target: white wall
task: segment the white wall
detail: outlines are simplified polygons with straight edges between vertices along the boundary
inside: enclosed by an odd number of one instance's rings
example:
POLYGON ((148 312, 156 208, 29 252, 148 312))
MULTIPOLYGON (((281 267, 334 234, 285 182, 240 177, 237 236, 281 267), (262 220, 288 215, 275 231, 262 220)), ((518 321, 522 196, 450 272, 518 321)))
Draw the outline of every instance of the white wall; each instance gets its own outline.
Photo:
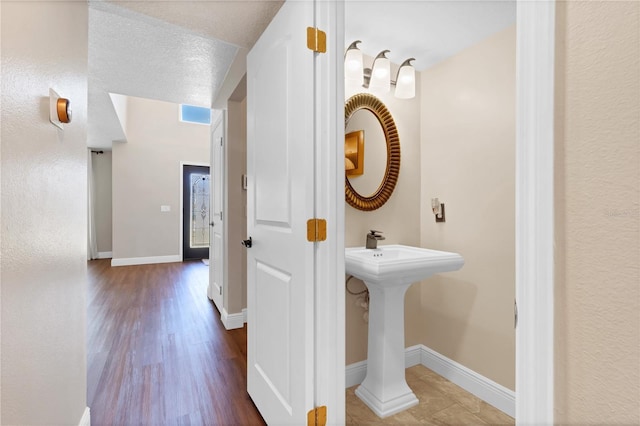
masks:
POLYGON ((466 263, 460 271, 432 276, 421 284, 422 316, 414 324, 414 332, 420 335, 421 343, 510 389, 515 389, 515 339, 513 312, 515 287, 515 26, 511 26, 429 69, 422 73, 421 137, 422 143, 421 244, 425 247, 461 253, 466 263), (431 208, 431 199, 436 197, 445 204, 446 223, 436 223, 431 208))
POLYGON ((615 2, 559 2, 557 6, 556 57, 555 207, 556 211, 555 376, 555 421, 559 424, 640 424, 640 122, 640 3, 632 1, 615 2))
POLYGON ((113 232, 113 264, 129 259, 170 256, 164 259, 176 261, 180 258, 182 243, 180 239, 181 226, 180 213, 181 204, 180 195, 181 161, 190 164, 209 164, 210 136, 210 126, 179 122, 179 105, 171 103, 133 97, 129 97, 127 108, 127 127, 126 132, 128 143, 114 143, 112 152, 113 232), (161 205, 169 205, 172 211, 160 212, 161 205))
POLYGON ((78 425, 86 407, 86 345, 87 155, 86 151, 87 93, 87 2, 55 1, 23 2, 2 2, 1 47, 2 66, 1 199, 1 219, 0 274, 2 278, 1 299, 1 408, 3 424, 51 424, 78 425), (72 101, 73 120, 62 132, 49 123, 48 115, 50 86, 72 101))
POLYGON ((95 201, 95 216, 96 236, 98 253, 108 253, 112 251, 112 232, 113 228, 112 223, 112 155, 111 151, 104 151, 102 154, 92 153, 92 169, 94 177, 95 201))

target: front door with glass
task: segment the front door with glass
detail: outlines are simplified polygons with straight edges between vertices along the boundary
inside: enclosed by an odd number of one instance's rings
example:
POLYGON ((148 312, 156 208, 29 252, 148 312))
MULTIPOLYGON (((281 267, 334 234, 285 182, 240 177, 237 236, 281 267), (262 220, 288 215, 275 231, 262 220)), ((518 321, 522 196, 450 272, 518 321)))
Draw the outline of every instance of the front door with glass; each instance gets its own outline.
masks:
POLYGON ((183 165, 183 260, 196 259, 209 259, 210 193, 210 168, 206 166, 183 165))

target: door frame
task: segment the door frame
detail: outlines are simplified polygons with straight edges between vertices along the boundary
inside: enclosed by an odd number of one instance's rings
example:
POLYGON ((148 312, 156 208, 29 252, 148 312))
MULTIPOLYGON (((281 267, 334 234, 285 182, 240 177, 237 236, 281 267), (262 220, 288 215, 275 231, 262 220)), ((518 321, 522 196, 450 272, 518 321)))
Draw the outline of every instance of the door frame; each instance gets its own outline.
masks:
POLYGON ((345 292, 344 288, 345 270, 344 249, 345 221, 344 174, 344 77, 344 0, 315 2, 315 26, 327 33, 327 51, 340 52, 333 55, 319 54, 315 64, 316 82, 316 108, 322 123, 332 122, 332 127, 316 127, 316 160, 315 175, 316 183, 315 218, 327 218, 327 240, 317 244, 316 255, 316 282, 315 305, 316 318, 315 355, 315 406, 327 406, 327 424, 345 424, 345 332, 345 292), (323 82, 319 88, 317 81, 323 82))
POLYGON ((183 186, 184 182, 183 173, 184 166, 198 166, 209 167, 211 172, 211 166, 207 163, 188 161, 180 161, 179 167, 180 181, 180 209, 179 238, 180 245, 179 252, 180 261, 184 261, 183 245, 184 231, 183 233, 184 210, 184 195, 183 186))
POLYGON ((554 420, 554 114, 555 40, 555 0, 536 1, 518 0, 517 4, 516 137, 516 296, 518 315, 516 335, 516 424, 553 424, 554 420))
MULTIPOLYGON (((227 113, 226 109, 213 109, 213 115, 210 136, 210 163, 214 166, 209 169, 211 170, 218 166, 215 160, 215 145, 214 134, 220 126, 223 142, 223 154, 220 164, 221 169, 220 172, 222 182, 218 185, 215 181, 212 186, 210 202, 213 207, 215 204, 216 191, 219 187, 221 191, 220 198, 222 212, 227 211, 227 194, 228 190, 227 179, 227 162, 226 158, 227 154, 226 144, 227 136, 227 125, 226 121, 227 113)), ((227 276, 228 270, 227 266, 228 258, 228 227, 227 220, 222 220, 222 251, 221 249, 222 277, 220 287, 222 292, 221 297, 217 297, 212 294, 212 286, 214 278, 214 269, 215 265, 212 253, 214 249, 213 244, 214 240, 213 235, 213 228, 210 229, 210 255, 209 274, 208 295, 209 299, 213 301, 217 308, 221 319, 224 325, 225 299, 227 296, 227 276)), ((213 175, 218 172, 212 172, 212 177, 213 175)))

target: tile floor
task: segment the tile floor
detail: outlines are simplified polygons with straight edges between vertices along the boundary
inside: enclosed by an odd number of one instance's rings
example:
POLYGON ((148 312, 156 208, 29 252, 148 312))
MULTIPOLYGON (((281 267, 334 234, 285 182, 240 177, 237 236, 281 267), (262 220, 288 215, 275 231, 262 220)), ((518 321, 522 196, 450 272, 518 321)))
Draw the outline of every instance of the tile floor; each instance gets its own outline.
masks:
POLYGON ((406 370, 406 376, 407 382, 420 401, 418 405, 395 415, 382 419, 378 418, 355 394, 356 386, 346 389, 346 425, 486 425, 515 425, 514 419, 447 380, 421 365, 417 365, 406 370))

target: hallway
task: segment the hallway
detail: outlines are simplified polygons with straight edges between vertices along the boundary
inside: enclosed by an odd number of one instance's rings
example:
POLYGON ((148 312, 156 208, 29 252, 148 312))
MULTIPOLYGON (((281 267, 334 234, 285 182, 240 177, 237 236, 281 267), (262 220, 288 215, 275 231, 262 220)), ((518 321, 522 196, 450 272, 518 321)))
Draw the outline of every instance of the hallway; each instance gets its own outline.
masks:
POLYGON ((207 298, 208 269, 201 261, 191 262, 118 267, 111 268, 109 259, 88 262, 89 287, 88 296, 87 397, 93 425, 189 425, 258 425, 265 424, 246 392, 246 328, 228 331, 221 324, 217 310, 207 298))

